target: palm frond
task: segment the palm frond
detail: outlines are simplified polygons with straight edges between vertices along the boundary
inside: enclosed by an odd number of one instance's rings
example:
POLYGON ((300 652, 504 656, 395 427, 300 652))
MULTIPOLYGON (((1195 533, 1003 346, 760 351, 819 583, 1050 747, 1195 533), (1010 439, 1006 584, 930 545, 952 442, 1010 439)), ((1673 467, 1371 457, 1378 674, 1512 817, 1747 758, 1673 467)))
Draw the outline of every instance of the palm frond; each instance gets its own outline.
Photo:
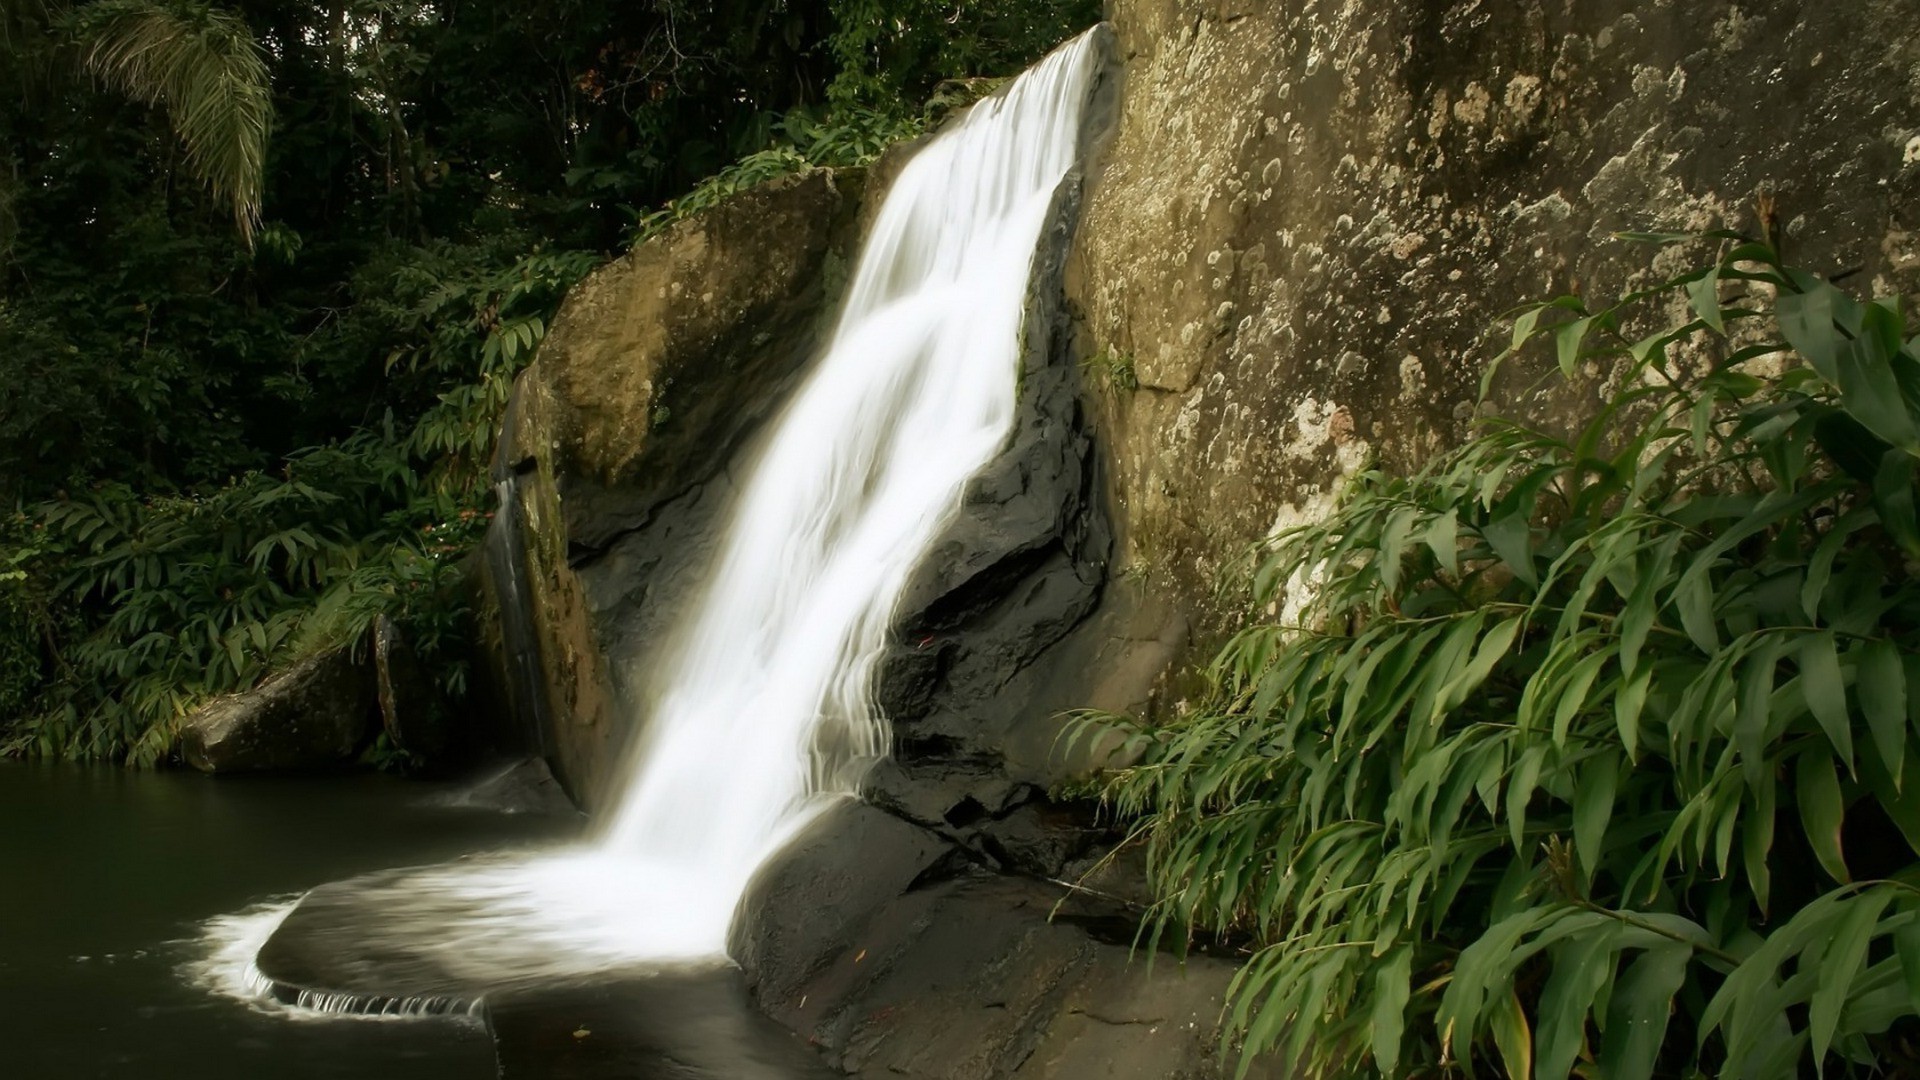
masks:
POLYGON ((173 128, 185 146, 188 168, 222 201, 231 206, 237 228, 250 245, 260 217, 266 148, 272 124, 271 90, 265 56, 242 19, 201 5, 162 5, 143 0, 102 0, 83 11, 77 25, 84 66, 97 78, 144 103, 165 108, 173 128))

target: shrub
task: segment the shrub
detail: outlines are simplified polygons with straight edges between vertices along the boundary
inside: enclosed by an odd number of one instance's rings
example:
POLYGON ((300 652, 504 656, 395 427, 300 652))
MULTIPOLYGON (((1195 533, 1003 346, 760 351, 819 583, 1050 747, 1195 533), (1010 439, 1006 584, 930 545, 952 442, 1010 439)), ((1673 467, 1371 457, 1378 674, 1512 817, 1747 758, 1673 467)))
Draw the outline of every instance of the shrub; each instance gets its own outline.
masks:
POLYGON ((1502 1072, 1551 1080, 1581 1075, 1772 1077, 1910 1067, 1920 988, 1920 596, 1909 570, 1920 553, 1914 494, 1920 451, 1920 356, 1893 301, 1859 302, 1754 243, 1715 233, 1726 250, 1714 263, 1598 311, 1569 296, 1518 313, 1508 354, 1547 345, 1568 377, 1593 360, 1618 387, 1593 422, 1566 438, 1503 420, 1412 476, 1361 474, 1328 520, 1279 535, 1259 555, 1252 596, 1254 616, 1211 662, 1209 696, 1191 714, 1158 722, 1083 714, 1081 729, 1119 726, 1143 757, 1106 778, 1103 795, 1136 825, 1158 897, 1145 933, 1222 936, 1250 953, 1232 988, 1229 1027, 1246 1060, 1273 1051, 1313 1076, 1502 1072))

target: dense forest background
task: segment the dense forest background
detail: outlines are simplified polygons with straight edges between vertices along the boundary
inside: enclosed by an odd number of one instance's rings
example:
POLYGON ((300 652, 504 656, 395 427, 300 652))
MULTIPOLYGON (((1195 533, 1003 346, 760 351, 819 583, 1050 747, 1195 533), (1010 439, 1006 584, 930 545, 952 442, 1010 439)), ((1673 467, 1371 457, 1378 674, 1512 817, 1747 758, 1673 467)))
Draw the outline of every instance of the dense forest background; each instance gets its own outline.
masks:
POLYGON ((353 641, 382 612, 406 624, 450 693, 462 689, 460 561, 484 529, 490 498, 485 466, 500 408, 568 286, 678 214, 741 186, 816 165, 858 165, 985 91, 1099 16, 1094 0, 516 0, 242 0, 214 5, 193 0, 0 0, 0 386, 0 752, 156 763, 170 754, 176 721, 206 696, 245 686, 296 654, 353 641))

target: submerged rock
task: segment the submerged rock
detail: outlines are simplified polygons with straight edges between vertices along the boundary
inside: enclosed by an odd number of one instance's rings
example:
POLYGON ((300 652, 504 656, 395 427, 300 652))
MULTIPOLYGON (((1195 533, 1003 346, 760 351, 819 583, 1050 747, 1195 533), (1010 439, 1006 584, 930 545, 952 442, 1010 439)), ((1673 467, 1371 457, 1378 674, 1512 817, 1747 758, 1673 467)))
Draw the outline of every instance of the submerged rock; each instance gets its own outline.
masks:
POLYGON ((514 814, 575 815, 578 811, 543 759, 535 757, 514 762, 486 773, 464 790, 446 800, 446 805, 514 814))
POLYGON ((340 765, 351 761, 368 740, 374 719, 373 673, 344 647, 309 656, 251 690, 218 698, 200 707, 182 723, 181 753, 190 766, 208 773, 308 770, 340 765))

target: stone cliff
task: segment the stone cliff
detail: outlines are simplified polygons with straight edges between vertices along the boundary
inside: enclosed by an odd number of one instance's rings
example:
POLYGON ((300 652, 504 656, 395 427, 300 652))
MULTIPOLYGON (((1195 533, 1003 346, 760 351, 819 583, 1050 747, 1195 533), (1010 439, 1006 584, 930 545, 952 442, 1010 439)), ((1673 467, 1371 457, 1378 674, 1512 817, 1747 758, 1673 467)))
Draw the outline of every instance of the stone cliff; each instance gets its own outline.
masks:
MULTIPOLYGON (((1795 264, 1826 274, 1857 274, 1878 293, 1920 291, 1920 43, 1909 32, 1920 12, 1912 0, 1864 0, 1815 8, 1782 0, 1296 0, 1111 0, 1123 67, 1117 136, 1092 175, 1067 287, 1079 321, 1078 349, 1103 382, 1097 428, 1109 465, 1123 577, 1154 604, 1128 631, 1134 639, 1175 636, 1190 625, 1199 648, 1214 643, 1242 594, 1221 576, 1260 537, 1320 512, 1363 463, 1405 468, 1466 433, 1502 311, 1569 292, 1607 299, 1678 269, 1616 231, 1773 230, 1795 264)), ((1516 370, 1494 385, 1489 407, 1549 424, 1581 415, 1598 399, 1516 370)))

